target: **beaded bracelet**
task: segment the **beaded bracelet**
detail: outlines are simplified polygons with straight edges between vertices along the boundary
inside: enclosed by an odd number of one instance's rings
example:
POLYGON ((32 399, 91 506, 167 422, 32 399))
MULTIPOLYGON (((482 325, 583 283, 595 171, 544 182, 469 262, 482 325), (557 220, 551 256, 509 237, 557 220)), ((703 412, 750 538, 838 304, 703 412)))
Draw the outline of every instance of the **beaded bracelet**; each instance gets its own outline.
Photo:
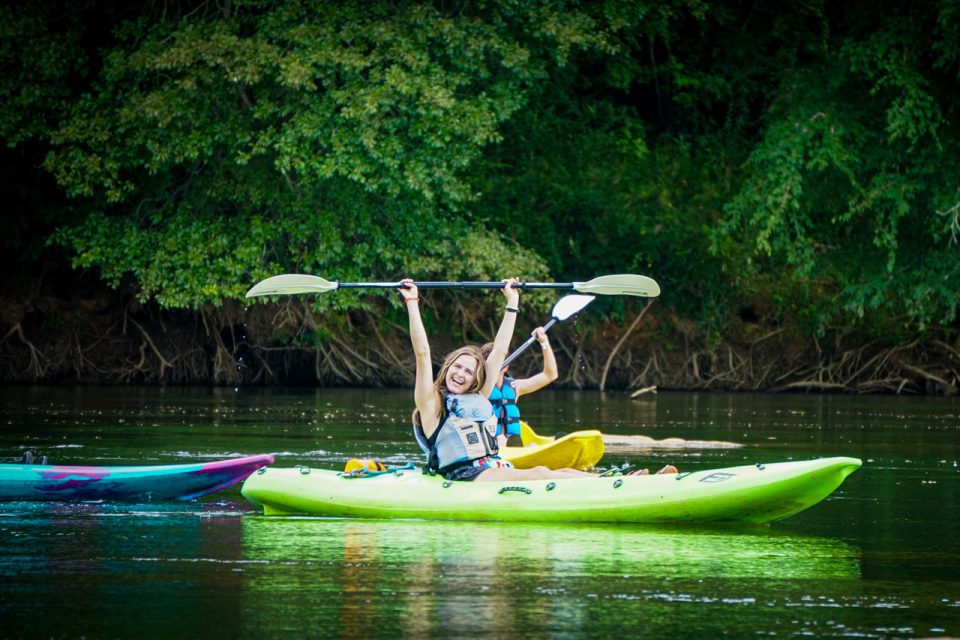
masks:
POLYGON ((518 313, 519 312, 519 308, 518 307, 506 306, 505 309, 508 312, 514 313, 518 313))

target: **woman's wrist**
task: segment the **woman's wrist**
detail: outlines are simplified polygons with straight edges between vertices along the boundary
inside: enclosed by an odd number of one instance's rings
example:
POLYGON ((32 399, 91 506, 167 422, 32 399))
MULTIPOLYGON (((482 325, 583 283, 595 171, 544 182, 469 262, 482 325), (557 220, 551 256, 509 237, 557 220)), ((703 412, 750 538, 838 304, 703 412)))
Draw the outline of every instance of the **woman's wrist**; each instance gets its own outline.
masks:
POLYGON ((405 304, 411 302, 417 302, 421 299, 418 297, 415 297, 411 298, 405 298, 404 301, 405 304))

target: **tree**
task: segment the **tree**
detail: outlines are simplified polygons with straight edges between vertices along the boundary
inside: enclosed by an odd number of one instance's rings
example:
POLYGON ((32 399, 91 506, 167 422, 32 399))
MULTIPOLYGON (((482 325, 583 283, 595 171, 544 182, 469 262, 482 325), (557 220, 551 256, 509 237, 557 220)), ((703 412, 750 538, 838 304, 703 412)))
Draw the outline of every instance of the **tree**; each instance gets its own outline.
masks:
POLYGON ((960 264, 956 243, 960 140, 948 117, 960 107, 954 90, 960 61, 956 32, 957 9, 952 2, 938 2, 908 7, 893 4, 887 11, 844 9, 844 15, 833 15, 821 8, 814 12, 816 29, 806 31, 806 42, 815 44, 774 78, 760 134, 747 159, 745 181, 726 207, 714 241, 714 253, 731 256, 743 283, 764 281, 766 293, 776 296, 778 313, 806 319, 806 326, 821 335, 831 327, 859 327, 897 342, 903 334, 954 321, 960 292, 960 264))
MULTIPOLYGON (((253 280, 282 271, 317 272, 344 280, 424 272, 423 256, 444 277, 511 273, 544 274, 543 261, 472 222, 468 206, 476 197, 466 174, 485 146, 501 140, 500 125, 526 104, 528 92, 578 48, 604 46, 604 36, 592 19, 573 5, 501 2, 453 8, 427 3, 318 3, 292 0, 280 2, 199 3, 177 14, 116 21, 115 40, 103 49, 102 66, 89 88, 73 101, 51 137, 53 147, 44 164, 71 197, 85 204, 84 220, 61 228, 54 239, 76 252, 75 267, 96 267, 115 285, 131 273, 143 299, 153 296, 165 306, 194 306, 239 296, 253 280), (455 247, 479 236, 485 264, 462 259, 455 247)), ((345 294, 322 304, 355 305, 356 299, 345 294)))

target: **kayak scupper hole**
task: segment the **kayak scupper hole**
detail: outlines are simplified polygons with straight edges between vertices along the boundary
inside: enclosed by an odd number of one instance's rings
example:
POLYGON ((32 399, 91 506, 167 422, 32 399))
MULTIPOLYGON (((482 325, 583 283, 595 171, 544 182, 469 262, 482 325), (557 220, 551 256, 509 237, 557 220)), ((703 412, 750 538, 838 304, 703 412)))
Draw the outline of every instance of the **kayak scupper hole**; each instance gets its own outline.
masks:
POLYGON ((764 470, 765 468, 765 466, 761 463, 756 463, 755 467, 756 466, 759 470, 764 470))
POLYGON ((622 479, 616 479, 613 484, 613 488, 616 489, 620 487, 623 483, 622 479))
POLYGON ((442 487, 444 488, 448 488, 452 485, 452 481, 445 481, 442 483, 442 487))
POLYGON ((299 472, 303 475, 309 475, 311 471, 310 467, 302 466, 303 465, 299 466, 298 467, 299 472))
POLYGON ((267 467, 262 467, 257 470, 257 472, 260 476, 261 475, 265 473, 267 469, 265 468, 267 467))
POLYGON ((551 491, 556 488, 556 483, 554 482, 549 482, 546 486, 546 491, 551 491))

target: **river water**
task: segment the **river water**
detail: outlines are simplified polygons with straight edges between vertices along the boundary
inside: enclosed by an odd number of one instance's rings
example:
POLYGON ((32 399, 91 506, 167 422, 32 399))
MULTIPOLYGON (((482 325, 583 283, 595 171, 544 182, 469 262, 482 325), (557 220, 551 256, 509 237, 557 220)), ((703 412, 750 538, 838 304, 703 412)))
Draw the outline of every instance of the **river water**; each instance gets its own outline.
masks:
MULTIPOLYGON (((960 636, 960 401, 923 398, 663 393, 633 401, 627 395, 546 390, 523 400, 524 417, 542 434, 596 427, 610 434, 734 442, 744 446, 646 450, 609 446, 601 465, 639 464, 653 468, 668 462, 688 470, 839 455, 861 457, 865 463, 833 496, 809 510, 769 526, 669 527, 422 522, 263 517, 234 488, 190 503, 0 503, 0 637, 247 638, 282 637, 502 637, 545 638, 798 637, 906 638, 960 636)), ((261 453, 275 453, 278 466, 306 465, 339 469, 351 457, 373 457, 392 464, 420 459, 409 430, 410 390, 310 390, 51 388, 0 388, 0 458, 13 463, 26 448, 47 454, 53 463, 101 465, 179 463, 261 453)))

